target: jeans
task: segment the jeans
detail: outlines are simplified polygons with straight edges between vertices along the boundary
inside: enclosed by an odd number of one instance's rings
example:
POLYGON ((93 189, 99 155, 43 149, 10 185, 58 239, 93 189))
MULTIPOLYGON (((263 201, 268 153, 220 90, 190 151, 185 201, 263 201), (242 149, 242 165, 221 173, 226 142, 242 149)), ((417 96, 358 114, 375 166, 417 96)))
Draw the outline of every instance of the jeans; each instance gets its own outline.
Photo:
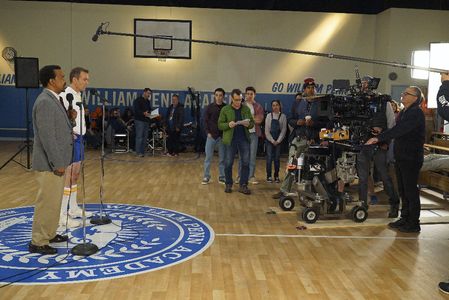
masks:
POLYGON ((249 165, 250 143, 245 140, 244 141, 236 142, 232 141, 230 145, 225 145, 226 160, 225 165, 225 181, 226 185, 233 185, 232 170, 233 166, 234 158, 237 152, 239 153, 241 165, 242 169, 239 184, 242 185, 247 185, 249 176, 249 165))
POLYGON ((222 139, 223 138, 219 137, 216 139, 211 138, 213 137, 207 137, 205 148, 204 172, 204 178, 206 178, 210 179, 210 171, 211 161, 214 154, 214 150, 217 146, 218 148, 219 164, 219 179, 225 178, 225 147, 223 143, 222 144, 222 139))
POLYGON ((266 141, 266 166, 267 178, 272 176, 272 162, 274 162, 274 177, 277 178, 279 177, 280 162, 280 158, 281 146, 280 144, 276 145, 276 146, 267 140, 266 141))
POLYGON ((396 160, 395 166, 399 193, 402 199, 401 218, 404 218, 409 224, 414 225, 419 225, 420 212, 421 208, 419 190, 417 186, 420 169, 421 169, 423 162, 418 160, 416 161, 400 161, 396 160))
MULTIPOLYGON (((250 140, 249 145, 250 143, 249 154, 249 178, 250 178, 254 177, 255 171, 257 154, 258 144, 258 137, 256 133, 250 133, 249 136, 250 140)), ((242 162, 240 158, 239 163, 239 168, 238 172, 240 178, 241 176, 241 168, 242 162)))
MULTIPOLYGON (((307 148, 308 147, 306 139, 300 139, 299 137, 295 137, 291 142, 289 148, 289 152, 288 161, 293 155, 297 158, 301 157, 300 156, 307 148)), ((287 171, 286 175, 281 185, 280 191, 284 193, 288 193, 291 192, 294 179, 294 172, 288 171, 287 171)))
POLYGON ((374 160, 374 164, 376 168, 378 174, 383 183, 384 189, 388 196, 389 200, 391 206, 397 208, 399 205, 399 199, 395 191, 392 180, 388 173, 387 164, 387 150, 380 149, 376 146, 364 146, 360 152, 357 156, 357 171, 359 178, 359 200, 366 204, 367 204, 368 186, 368 180, 370 168, 371 161, 374 160))
POLYGON ((149 123, 145 121, 143 121, 135 120, 136 139, 135 148, 137 154, 144 154, 147 144, 148 135, 149 127, 149 123))

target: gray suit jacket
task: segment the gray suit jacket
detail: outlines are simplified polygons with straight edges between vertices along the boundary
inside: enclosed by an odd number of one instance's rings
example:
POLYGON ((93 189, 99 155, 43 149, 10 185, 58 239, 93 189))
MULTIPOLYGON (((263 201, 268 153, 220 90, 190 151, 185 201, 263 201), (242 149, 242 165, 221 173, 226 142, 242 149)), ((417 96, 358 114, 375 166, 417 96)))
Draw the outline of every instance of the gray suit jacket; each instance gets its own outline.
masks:
POLYGON ((72 127, 65 111, 59 100, 49 90, 44 89, 37 99, 34 105, 32 114, 34 133, 34 140, 32 162, 34 171, 53 171, 59 168, 66 167, 72 162, 72 146, 73 142, 72 131, 72 127))

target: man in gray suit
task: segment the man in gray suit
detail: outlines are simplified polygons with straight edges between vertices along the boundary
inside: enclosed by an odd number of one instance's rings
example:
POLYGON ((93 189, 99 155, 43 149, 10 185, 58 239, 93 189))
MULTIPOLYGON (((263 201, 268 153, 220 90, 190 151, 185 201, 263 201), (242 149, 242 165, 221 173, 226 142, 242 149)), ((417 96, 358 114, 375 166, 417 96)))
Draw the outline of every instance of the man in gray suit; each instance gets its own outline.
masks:
POLYGON ((56 254, 58 250, 48 244, 67 241, 68 237, 56 234, 58 224, 64 185, 64 175, 66 167, 71 163, 72 155, 72 127, 58 94, 64 90, 65 86, 64 74, 60 67, 55 65, 50 65, 42 68, 39 74, 40 81, 44 89, 35 102, 32 115, 33 119, 34 137, 33 155, 32 159, 33 169, 38 172, 37 177, 39 188, 36 199, 32 230, 32 239, 29 245, 29 253, 56 254))

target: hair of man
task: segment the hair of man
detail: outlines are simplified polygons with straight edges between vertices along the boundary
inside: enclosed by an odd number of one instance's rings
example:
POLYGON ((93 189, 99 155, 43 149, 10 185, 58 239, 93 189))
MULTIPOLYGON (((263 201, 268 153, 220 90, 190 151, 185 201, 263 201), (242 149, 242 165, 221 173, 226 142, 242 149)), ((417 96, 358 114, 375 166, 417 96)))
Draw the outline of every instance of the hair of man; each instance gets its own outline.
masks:
POLYGON ((216 92, 220 92, 224 95, 222 96, 225 96, 225 92, 223 88, 216 88, 214 92, 214 95, 216 92))
POLYGON ((42 67, 39 73, 39 79, 43 87, 47 87, 51 79, 55 79, 56 77, 55 69, 56 70, 61 70, 61 67, 58 65, 49 65, 42 67))
POLYGON ((233 89, 231 93, 231 97, 233 97, 235 95, 241 95, 242 93, 240 89, 233 89))
POLYGON ((72 69, 69 75, 69 79, 71 83, 72 82, 74 78, 79 78, 81 73, 84 72, 84 73, 88 73, 90 72, 86 69, 82 67, 76 67, 72 69))
POLYGON ((246 87, 245 92, 252 91, 255 95, 256 93, 256 91, 254 87, 250 86, 248 87, 246 87))

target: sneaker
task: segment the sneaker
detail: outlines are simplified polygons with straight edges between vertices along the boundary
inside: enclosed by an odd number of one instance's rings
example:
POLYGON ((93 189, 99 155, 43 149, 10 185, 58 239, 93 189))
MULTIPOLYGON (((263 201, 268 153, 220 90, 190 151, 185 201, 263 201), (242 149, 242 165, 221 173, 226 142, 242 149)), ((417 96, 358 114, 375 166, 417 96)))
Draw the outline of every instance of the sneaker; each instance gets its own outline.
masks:
POLYGON ((401 218, 393 222, 390 222, 388 225, 388 227, 395 229, 399 228, 404 225, 406 224, 406 220, 403 218, 401 218))
POLYGON ((280 178, 279 177, 275 177, 275 183, 280 183, 280 178))
POLYGON ((239 188, 238 192, 239 190, 239 192, 244 194, 247 195, 251 194, 251 192, 248 188, 247 185, 241 185, 239 188))
POLYGON ((273 183, 273 181, 272 177, 267 177, 267 182, 269 183, 273 183))
POLYGON ((254 176, 249 179, 249 183, 254 184, 255 184, 255 185, 259 183, 255 177, 254 176))
POLYGON ((440 282, 438 286, 439 286, 440 293, 441 292, 445 294, 449 294, 449 282, 440 282))
POLYGON ((82 224, 81 221, 76 220, 70 217, 66 218, 68 217, 66 215, 62 215, 64 216, 61 216, 59 222, 59 226, 65 228, 67 224, 67 228, 74 228, 81 227, 82 224))
MULTIPOLYGON (((69 216, 72 218, 82 218, 82 212, 83 212, 81 208, 78 207, 74 209, 69 209, 69 216)), ((93 215, 93 213, 86 210, 85 213, 85 217, 88 218, 92 217, 93 215)))
POLYGON ((281 191, 280 191, 277 193, 272 195, 272 198, 275 199, 279 199, 285 194, 281 191))
POLYGON ((225 189, 225 193, 232 193, 232 185, 230 185, 226 184, 225 189))
POLYGON ((38 253, 44 255, 52 255, 57 253, 57 249, 52 247, 48 245, 38 246, 34 245, 30 242, 28 246, 28 251, 31 253, 38 253))
POLYGON ((211 182, 209 178, 205 177, 204 177, 201 183, 202 185, 206 185, 210 183, 211 182))
POLYGON ((406 223, 406 224, 400 227, 399 226, 399 231, 405 233, 419 233, 421 229, 419 224, 411 225, 413 224, 406 223))
POLYGON ((218 180, 220 184, 225 184, 225 178, 219 178, 219 180, 218 180))

